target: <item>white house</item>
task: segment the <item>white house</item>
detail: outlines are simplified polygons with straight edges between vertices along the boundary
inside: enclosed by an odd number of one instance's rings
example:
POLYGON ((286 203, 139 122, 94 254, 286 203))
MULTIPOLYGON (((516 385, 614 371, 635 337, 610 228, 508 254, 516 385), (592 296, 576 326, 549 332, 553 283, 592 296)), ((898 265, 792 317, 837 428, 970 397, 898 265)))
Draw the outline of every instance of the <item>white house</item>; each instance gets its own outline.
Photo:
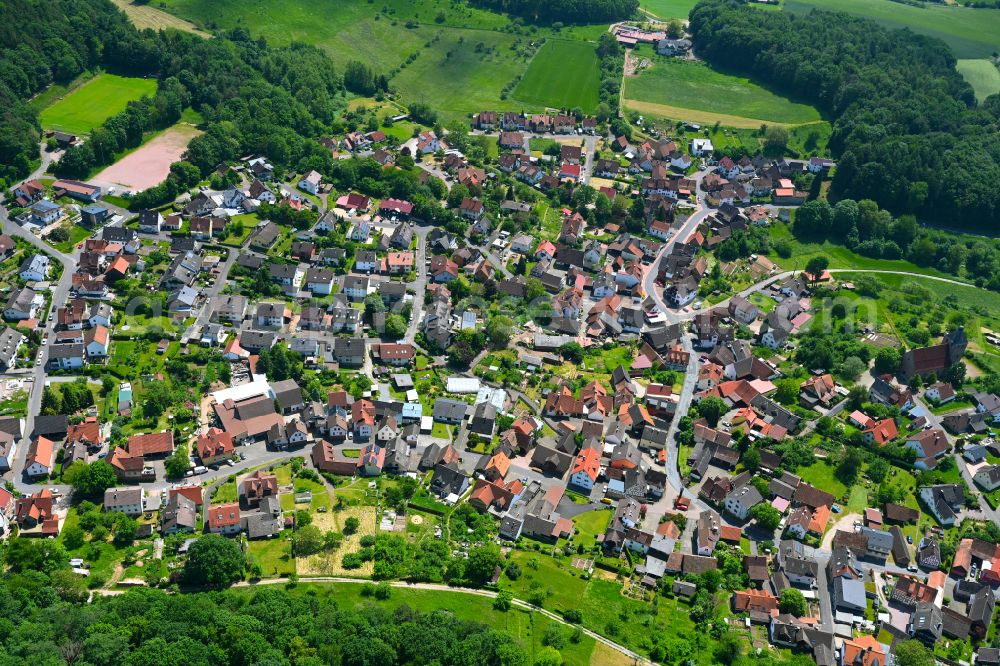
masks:
POLYGON ((727 495, 724 503, 726 511, 741 520, 745 520, 750 516, 750 512, 752 508, 763 501, 761 494, 754 486, 748 484, 734 490, 727 495))
POLYGON ((350 239, 355 242, 362 242, 366 243, 369 241, 371 232, 371 223, 367 220, 357 220, 351 231, 350 239))
POLYGON ((43 436, 40 436, 32 442, 28 449, 26 459, 25 474, 30 477, 48 476, 53 470, 55 447, 54 442, 43 436))
POLYGON ((79 343, 66 343, 62 344, 49 344, 49 363, 54 367, 58 369, 80 369, 84 366, 85 349, 84 345, 79 343))
POLYGON ((588 491, 592 490, 600 472, 600 455, 598 451, 588 447, 581 451, 577 457, 571 472, 569 484, 578 488, 588 491))
POLYGON ((20 278, 27 281, 42 281, 47 278, 50 262, 49 256, 37 253, 23 261, 20 267, 20 278))
POLYGON ((702 156, 711 155, 714 151, 714 147, 710 139, 704 138, 700 138, 691 140, 690 151, 692 155, 700 157, 702 156))
POLYGON ((85 351, 88 359, 101 359, 106 357, 109 349, 110 335, 109 329, 102 325, 99 325, 88 330, 84 337, 85 351))
POLYGON ((332 290, 334 279, 334 274, 332 270, 326 268, 316 267, 308 268, 305 279, 306 288, 313 294, 326 295, 330 294, 332 290))
POLYGON ((298 183, 299 189, 317 196, 321 183, 321 175, 313 169, 303 176, 298 183))
POLYGON ((163 217, 160 212, 153 210, 144 210, 139 215, 139 231, 145 233, 150 233, 152 234, 159 233, 163 224, 163 217))
POLYGON ((137 487, 131 488, 110 488, 105 491, 104 500, 104 510, 107 512, 119 512, 131 516, 137 516, 143 513, 144 509, 144 493, 142 489, 137 487))
POLYGON ((355 299, 362 299, 367 296, 369 289, 369 278, 366 276, 361 276, 347 275, 344 280, 344 287, 343 292, 348 298, 355 299))
POLYGON ((980 468, 973 477, 975 483, 985 490, 990 491, 994 490, 1000 486, 1000 465, 988 465, 980 468))

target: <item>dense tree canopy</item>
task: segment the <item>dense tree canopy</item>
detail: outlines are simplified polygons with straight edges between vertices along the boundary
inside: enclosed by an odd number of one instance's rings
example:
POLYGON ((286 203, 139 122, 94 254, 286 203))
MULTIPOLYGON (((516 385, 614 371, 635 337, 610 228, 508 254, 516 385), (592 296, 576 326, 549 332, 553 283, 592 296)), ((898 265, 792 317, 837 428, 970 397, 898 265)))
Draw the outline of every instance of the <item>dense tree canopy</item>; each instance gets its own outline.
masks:
POLYGON ((595 23, 621 20, 629 18, 635 14, 639 6, 638 0, 549 0, 542 2, 535 0, 470 0, 471 4, 521 17, 529 21, 546 24, 559 22, 566 23, 595 23))
POLYGON ((994 95, 977 107, 971 87, 955 69, 956 60, 944 42, 908 31, 887 29, 870 20, 846 14, 817 11, 802 16, 786 12, 761 12, 736 0, 703 0, 691 11, 690 26, 700 53, 712 63, 745 72, 814 104, 833 119, 834 131, 829 145, 839 159, 834 181, 834 193, 856 199, 870 198, 896 213, 910 212, 970 227, 994 229, 1000 218, 1000 96, 994 95))
POLYGON ((386 606, 358 605, 340 600, 334 590, 310 590, 309 594, 292 594, 275 586, 242 593, 231 592, 170 595, 158 590, 143 589, 112 597, 95 596, 92 603, 79 602, 79 577, 60 571, 50 577, 38 570, 6 575, 0 585, 0 603, 8 611, 0 654, 0 664, 68 664, 151 666, 185 666, 217 664, 294 664, 301 666, 328 664, 386 666, 435 663, 444 666, 529 666, 530 656, 509 634, 480 623, 458 619, 448 611, 421 613, 402 603, 386 606))

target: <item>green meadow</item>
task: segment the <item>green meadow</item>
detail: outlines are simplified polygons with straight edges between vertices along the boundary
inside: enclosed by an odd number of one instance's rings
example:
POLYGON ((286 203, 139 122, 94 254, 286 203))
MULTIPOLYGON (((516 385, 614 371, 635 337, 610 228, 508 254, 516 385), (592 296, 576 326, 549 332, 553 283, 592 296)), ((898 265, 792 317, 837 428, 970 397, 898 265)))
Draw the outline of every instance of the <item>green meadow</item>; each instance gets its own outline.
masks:
POLYGON ((778 123, 788 125, 798 125, 820 121, 820 114, 814 107, 793 101, 761 86, 744 77, 726 74, 699 62, 654 55, 651 49, 641 49, 639 55, 650 60, 652 65, 625 80, 625 106, 651 115, 705 123, 717 122, 732 127, 755 128, 762 123, 778 123))
POLYGON ((987 97, 1000 92, 1000 70, 988 59, 963 59, 957 61, 957 69, 975 90, 977 99, 981 102, 987 97))

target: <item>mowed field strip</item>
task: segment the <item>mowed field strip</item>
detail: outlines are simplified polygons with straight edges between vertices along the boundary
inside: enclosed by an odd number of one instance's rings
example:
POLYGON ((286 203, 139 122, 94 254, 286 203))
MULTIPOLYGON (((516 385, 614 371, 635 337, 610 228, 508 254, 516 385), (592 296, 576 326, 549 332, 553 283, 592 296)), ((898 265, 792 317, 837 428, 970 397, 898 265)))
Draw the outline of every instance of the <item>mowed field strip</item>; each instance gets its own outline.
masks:
POLYGON ((977 99, 981 102, 987 97, 1000 92, 1000 70, 991 61, 984 59, 965 59, 958 60, 956 68, 970 84, 975 91, 977 99))
POLYGON ((919 6, 912 6, 889 0, 813 0, 784 0, 784 10, 799 13, 805 13, 815 9, 837 10, 869 18, 891 28, 909 28, 916 32, 940 38, 951 47, 957 58, 985 58, 1000 50, 1000 9, 971 8, 933 3, 923 3, 919 6))
POLYGON ((706 123, 718 122, 732 127, 753 128, 765 123, 793 126, 822 121, 819 112, 812 106, 795 102, 762 87, 745 78, 722 73, 711 68, 704 63, 652 55, 648 51, 638 54, 640 58, 650 58, 652 65, 635 76, 626 78, 624 89, 625 106, 635 110, 668 118, 706 123))
POLYGON ((44 129, 52 129, 79 134, 88 133, 107 119, 125 109, 128 102, 155 94, 157 87, 157 80, 125 77, 105 73, 95 77, 41 111, 39 115, 39 122, 44 129))
POLYGON ((593 113, 599 101, 600 74, 595 45, 588 42, 556 40, 549 40, 539 49, 513 94, 514 99, 527 103, 543 105, 556 108, 579 107, 586 113, 593 113))
POLYGON ((128 15, 131 20, 140 30, 148 28, 155 30, 168 29, 175 29, 207 37, 208 34, 196 28, 193 24, 147 4, 135 4, 129 0, 112 0, 112 2, 128 15))

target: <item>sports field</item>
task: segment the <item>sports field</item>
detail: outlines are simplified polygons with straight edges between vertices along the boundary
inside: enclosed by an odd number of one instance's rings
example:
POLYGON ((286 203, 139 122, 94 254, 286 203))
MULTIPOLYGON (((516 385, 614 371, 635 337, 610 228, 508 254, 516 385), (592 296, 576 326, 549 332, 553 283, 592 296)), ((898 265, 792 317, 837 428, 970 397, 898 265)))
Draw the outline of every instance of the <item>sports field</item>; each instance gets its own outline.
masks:
POLYGON ((640 112, 669 118, 705 123, 719 123, 733 127, 755 128, 764 123, 796 125, 820 121, 820 114, 814 107, 792 101, 752 82, 747 78, 725 74, 710 68, 704 63, 651 55, 648 51, 640 55, 652 59, 652 66, 625 80, 625 105, 640 112))
POLYGON ((580 107, 586 113, 592 113, 598 104, 600 79, 598 62, 594 45, 586 42, 555 40, 549 40, 539 49, 513 94, 514 98, 523 102, 557 108, 567 108, 580 107))
POLYGON ((86 133, 103 123, 106 119, 124 110, 128 102, 155 93, 157 86, 156 79, 131 78, 108 74, 101 74, 79 87, 41 111, 39 118, 41 126, 45 129, 54 129, 79 134, 86 133))
POLYGON ((1000 92, 1000 70, 991 61, 984 59, 967 59, 957 61, 957 69, 975 90, 976 96, 980 102, 990 95, 1000 92))
POLYGON ((834 9, 866 17, 892 28, 908 27, 917 32, 940 38, 951 46, 957 58, 985 58, 1000 50, 1000 9, 979 9, 927 2, 918 7, 887 0, 809 0, 785 0, 784 10, 800 13, 808 12, 815 8, 834 9))
POLYGON ((140 191, 153 187, 166 179, 171 164, 179 160, 185 151, 189 142, 201 132, 193 126, 183 123, 179 123, 155 136, 150 140, 118 161, 104 169, 93 178, 93 182, 106 186, 112 184, 128 189, 140 191))

